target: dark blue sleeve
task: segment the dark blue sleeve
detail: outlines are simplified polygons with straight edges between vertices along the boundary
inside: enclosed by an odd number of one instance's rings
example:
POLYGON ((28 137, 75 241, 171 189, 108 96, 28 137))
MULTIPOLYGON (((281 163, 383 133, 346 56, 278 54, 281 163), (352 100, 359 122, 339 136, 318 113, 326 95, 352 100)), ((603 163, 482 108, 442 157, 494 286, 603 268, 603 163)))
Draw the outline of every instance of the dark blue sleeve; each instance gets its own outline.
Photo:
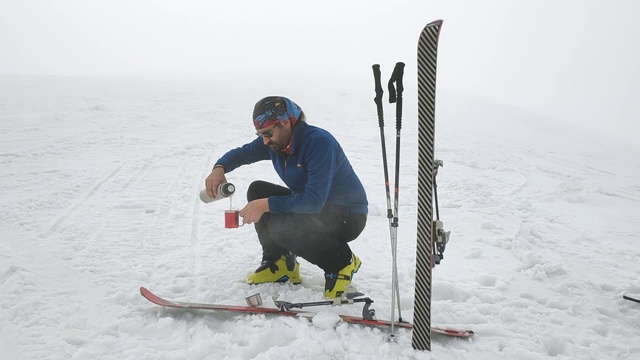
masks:
POLYGON ((262 138, 257 138, 253 141, 240 147, 233 149, 229 151, 216 161, 216 164, 220 164, 224 166, 226 174, 227 173, 241 166, 257 162, 262 160, 266 160, 270 159, 269 148, 263 143, 262 138))

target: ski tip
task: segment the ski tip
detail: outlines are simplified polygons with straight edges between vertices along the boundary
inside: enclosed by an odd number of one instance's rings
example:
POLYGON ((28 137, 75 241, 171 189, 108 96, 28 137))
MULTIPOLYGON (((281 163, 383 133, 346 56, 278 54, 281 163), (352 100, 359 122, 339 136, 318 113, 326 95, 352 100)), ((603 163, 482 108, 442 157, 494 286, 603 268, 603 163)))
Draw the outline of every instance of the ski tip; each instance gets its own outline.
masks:
POLYGON ((144 287, 140 287, 140 291, 141 295, 149 301, 155 304, 163 306, 176 307, 180 307, 175 303, 167 300, 156 295, 144 287))
POLYGON ((441 29, 443 22, 442 18, 438 20, 435 20, 427 24, 423 29, 421 33, 421 38, 426 34, 430 34, 435 32, 436 36, 436 44, 437 42, 438 37, 439 39, 441 29))
POLYGON ((139 290, 141 295, 146 298, 149 299, 149 298, 154 296, 153 293, 144 287, 141 286, 139 290))
POLYGON ((426 27, 431 27, 435 26, 442 25, 442 24, 444 20, 440 19, 437 19, 427 24, 426 27))

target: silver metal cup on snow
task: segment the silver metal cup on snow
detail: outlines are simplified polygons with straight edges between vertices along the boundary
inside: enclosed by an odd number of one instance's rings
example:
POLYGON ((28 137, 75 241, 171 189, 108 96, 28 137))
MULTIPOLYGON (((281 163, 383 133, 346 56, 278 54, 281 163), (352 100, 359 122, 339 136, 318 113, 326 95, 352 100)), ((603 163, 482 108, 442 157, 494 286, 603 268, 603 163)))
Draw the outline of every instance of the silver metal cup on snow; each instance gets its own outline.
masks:
POLYGON ((251 307, 257 307, 262 305, 263 304, 262 299, 260 293, 256 293, 258 294, 255 294, 245 298, 247 305, 251 307))

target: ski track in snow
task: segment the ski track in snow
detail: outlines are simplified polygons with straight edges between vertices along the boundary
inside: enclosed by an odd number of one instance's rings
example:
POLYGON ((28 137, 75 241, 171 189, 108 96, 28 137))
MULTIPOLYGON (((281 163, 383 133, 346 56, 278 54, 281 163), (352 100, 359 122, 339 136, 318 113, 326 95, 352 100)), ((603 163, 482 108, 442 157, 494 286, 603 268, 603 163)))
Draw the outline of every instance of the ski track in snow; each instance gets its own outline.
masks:
MULTIPOLYGON (((223 210, 245 206, 244 193, 253 179, 279 182, 268 162, 238 169, 226 176, 239 190, 234 198, 204 205, 197 196, 214 161, 225 151, 253 139, 249 115, 256 100, 268 94, 286 94, 302 105, 311 122, 332 131, 341 143, 369 193, 370 213, 366 230, 352 245, 364 263, 353 284, 373 299, 378 318, 389 319, 391 302, 389 231, 380 156, 379 131, 370 79, 342 84, 339 92, 328 79, 305 78, 302 85, 238 79, 183 80, 142 80, 0 76, 0 196, 3 202, 0 211, 0 347, 7 359, 282 359, 286 358, 315 359, 634 359, 640 351, 640 309, 621 295, 640 295, 637 276, 640 197, 638 151, 524 111, 438 90, 436 156, 445 162, 437 177, 441 218, 452 233, 443 263, 433 270, 433 324, 473 329, 477 335, 469 340, 434 338, 432 353, 411 350, 411 333, 400 329, 396 343, 388 343, 385 331, 337 323, 331 313, 360 314, 360 307, 325 308, 313 321, 218 313, 190 313, 158 308, 140 297, 137 289, 142 285, 168 299, 243 305, 245 297, 259 291, 268 306, 271 294, 292 302, 322 300, 322 271, 301 259, 302 285, 247 285, 243 282, 261 260, 257 238, 251 226, 230 230, 223 227, 223 210)), ((415 85, 407 79, 401 157, 398 263, 402 317, 411 321, 413 308, 417 182, 415 85)), ((385 104, 387 147, 391 170, 394 163, 393 108, 385 104)))

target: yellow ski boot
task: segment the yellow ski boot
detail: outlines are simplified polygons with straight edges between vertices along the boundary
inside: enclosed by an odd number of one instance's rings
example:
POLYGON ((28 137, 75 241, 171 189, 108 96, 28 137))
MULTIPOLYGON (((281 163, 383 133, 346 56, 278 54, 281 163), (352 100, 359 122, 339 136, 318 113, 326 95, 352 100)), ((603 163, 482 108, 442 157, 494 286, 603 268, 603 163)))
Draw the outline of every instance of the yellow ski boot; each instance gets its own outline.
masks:
POLYGON ((296 256, 292 254, 288 256, 283 254, 277 261, 263 260, 260 266, 256 269, 254 273, 249 276, 247 282, 249 284, 276 283, 283 283, 289 281, 293 284, 301 284, 301 279, 299 269, 300 265, 296 260, 296 256))
POLYGON ((337 274, 333 273, 325 273, 325 289, 324 296, 327 298, 333 299, 341 297, 345 294, 347 286, 351 283, 353 276, 359 269, 362 263, 360 259, 354 254, 352 254, 351 263, 339 271, 337 274))

